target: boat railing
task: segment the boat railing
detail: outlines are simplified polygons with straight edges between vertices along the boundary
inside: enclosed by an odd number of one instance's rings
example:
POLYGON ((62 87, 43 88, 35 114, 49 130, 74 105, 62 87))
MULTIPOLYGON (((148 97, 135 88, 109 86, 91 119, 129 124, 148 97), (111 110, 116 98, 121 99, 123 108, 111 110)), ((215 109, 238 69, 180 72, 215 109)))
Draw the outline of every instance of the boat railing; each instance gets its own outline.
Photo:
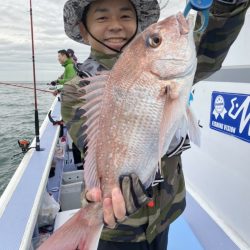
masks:
MULTIPOLYGON (((37 151, 32 148, 27 152, 0 199, 0 235, 1 249, 29 249, 38 214, 44 190, 45 190, 52 162, 55 149, 57 143, 60 130, 60 126, 54 126, 49 120, 47 116, 43 122, 40 131, 40 139, 41 151, 37 151)), ((56 98, 52 105, 51 110, 52 117, 56 120, 61 120, 60 103, 56 98)), ((35 138, 30 146, 35 148, 35 138)))

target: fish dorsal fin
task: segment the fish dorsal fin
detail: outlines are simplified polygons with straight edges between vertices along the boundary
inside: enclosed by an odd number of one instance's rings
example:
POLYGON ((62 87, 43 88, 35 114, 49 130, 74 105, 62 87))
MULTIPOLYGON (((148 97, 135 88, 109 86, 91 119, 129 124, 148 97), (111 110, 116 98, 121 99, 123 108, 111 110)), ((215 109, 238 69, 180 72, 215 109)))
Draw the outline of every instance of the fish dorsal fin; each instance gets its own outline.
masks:
MULTIPOLYGON (((102 100, 101 96, 97 96, 99 97, 94 98, 88 102, 84 104, 84 107, 85 111, 86 111, 91 108, 97 104, 102 100)), ((84 97, 81 97, 81 99, 84 99, 84 97)))
POLYGON ((100 187, 100 182, 99 177, 97 171, 96 151, 97 147, 97 141, 99 129, 99 123, 100 113, 102 102, 102 98, 104 91, 107 80, 108 82, 109 75, 106 71, 105 73, 92 77, 85 79, 85 81, 88 81, 88 85, 84 86, 83 89, 85 93, 81 98, 87 102, 83 106, 84 113, 83 118, 87 121, 83 125, 85 129, 84 131, 85 135, 84 143, 87 147, 87 151, 85 156, 84 175, 86 187, 88 189, 95 187, 100 187))

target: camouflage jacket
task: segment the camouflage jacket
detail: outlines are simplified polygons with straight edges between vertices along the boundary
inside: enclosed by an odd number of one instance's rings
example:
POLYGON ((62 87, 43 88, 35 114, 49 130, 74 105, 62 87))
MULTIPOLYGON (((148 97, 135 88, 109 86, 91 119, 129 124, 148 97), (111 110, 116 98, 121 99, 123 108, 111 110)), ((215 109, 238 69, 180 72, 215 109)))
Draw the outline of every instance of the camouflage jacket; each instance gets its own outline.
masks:
MULTIPOLYGON (((183 138, 183 140, 170 149, 162 159, 162 173, 163 177, 156 181, 157 185, 153 185, 153 198, 155 203, 155 207, 144 206, 131 216, 123 223, 118 225, 115 230, 104 228, 101 237, 103 240, 114 241, 121 241, 138 242, 146 240, 150 243, 155 237, 158 234, 168 227, 170 223, 176 219, 183 211, 185 207, 185 187, 180 154, 184 150, 189 148, 189 143, 188 138, 183 138)), ((215 1, 211 9, 209 25, 204 33, 195 34, 198 60, 198 65, 195 77, 195 82, 205 78, 220 69, 221 65, 227 54, 231 45, 237 37, 244 22, 245 13, 250 4, 250 0, 237 6, 233 5, 220 4, 215 1)), ((79 77, 65 84, 62 94, 62 117, 75 144, 82 150, 83 148, 81 135, 82 130, 81 125, 85 122, 79 119, 81 113, 80 107, 83 105, 77 98, 82 94, 80 88, 84 85, 84 81, 79 81, 79 77)), ((79 66, 79 71, 84 76, 94 75, 99 71, 111 69, 117 58, 101 55, 93 51, 90 56, 83 64, 79 66)), ((197 24, 200 22, 198 18, 197 24)))

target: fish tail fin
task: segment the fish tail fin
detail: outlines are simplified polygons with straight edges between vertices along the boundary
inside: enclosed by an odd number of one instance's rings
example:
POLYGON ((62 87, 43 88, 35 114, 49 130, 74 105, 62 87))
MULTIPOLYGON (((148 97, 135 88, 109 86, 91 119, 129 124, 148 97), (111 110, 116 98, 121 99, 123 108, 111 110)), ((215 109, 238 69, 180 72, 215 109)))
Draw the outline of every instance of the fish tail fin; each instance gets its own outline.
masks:
POLYGON ((200 147, 201 141, 200 142, 201 133, 200 135, 200 130, 197 119, 196 118, 193 112, 190 107, 187 107, 186 111, 187 113, 187 124, 189 133, 189 137, 191 141, 195 144, 200 147))
POLYGON ((92 203, 81 209, 71 218, 54 232, 38 249, 39 250, 92 250, 97 250, 99 240, 103 225, 102 212, 100 204, 92 203))

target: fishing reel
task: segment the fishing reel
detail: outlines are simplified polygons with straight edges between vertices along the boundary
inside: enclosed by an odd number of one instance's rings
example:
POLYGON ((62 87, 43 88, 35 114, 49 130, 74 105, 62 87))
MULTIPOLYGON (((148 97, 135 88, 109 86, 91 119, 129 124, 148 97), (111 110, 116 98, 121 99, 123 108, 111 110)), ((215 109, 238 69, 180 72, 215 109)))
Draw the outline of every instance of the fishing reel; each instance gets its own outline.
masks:
POLYGON ((30 141, 24 139, 22 140, 18 140, 18 144, 20 148, 21 148, 23 153, 26 153, 30 148, 29 149, 30 141))
POLYGON ((22 140, 18 140, 18 144, 22 151, 21 153, 16 154, 12 156, 12 160, 14 157, 21 155, 19 154, 24 154, 30 150, 30 149, 34 147, 29 147, 30 145, 30 141, 23 139, 22 140))

